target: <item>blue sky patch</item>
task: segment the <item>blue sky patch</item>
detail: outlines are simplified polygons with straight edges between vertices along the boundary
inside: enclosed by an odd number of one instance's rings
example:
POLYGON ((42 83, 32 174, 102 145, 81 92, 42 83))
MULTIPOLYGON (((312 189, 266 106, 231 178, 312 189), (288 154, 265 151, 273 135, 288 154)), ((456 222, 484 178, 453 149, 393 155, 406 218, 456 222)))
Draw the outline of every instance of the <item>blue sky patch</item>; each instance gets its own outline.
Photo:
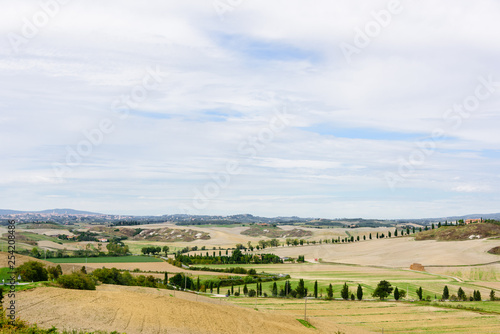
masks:
POLYGON ((387 131, 371 128, 358 128, 338 127, 326 124, 317 124, 312 126, 302 128, 303 130, 313 132, 322 135, 329 135, 337 137, 353 139, 361 139, 384 140, 401 140, 405 141, 412 140, 424 140, 429 138, 429 134, 419 133, 407 133, 387 131))
POLYGON ((313 62, 317 62, 319 59, 319 54, 290 45, 283 42, 258 40, 252 39, 244 36, 234 35, 220 35, 216 38, 221 47, 234 51, 240 52, 251 58, 261 60, 295 61, 306 60, 313 62))

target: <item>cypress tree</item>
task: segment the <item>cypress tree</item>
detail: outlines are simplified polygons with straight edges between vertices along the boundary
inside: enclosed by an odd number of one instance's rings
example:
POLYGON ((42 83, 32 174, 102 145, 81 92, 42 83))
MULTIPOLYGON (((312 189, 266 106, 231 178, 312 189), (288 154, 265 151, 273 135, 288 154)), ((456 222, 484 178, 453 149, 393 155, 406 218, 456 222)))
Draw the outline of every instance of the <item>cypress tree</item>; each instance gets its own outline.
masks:
POLYGON ((333 291, 332 284, 329 284, 329 287, 327 289, 327 297, 330 301, 333 297, 333 291))
POLYGON ((416 291, 417 297, 418 295, 419 300, 422 300, 423 296, 423 291, 421 287, 419 287, 416 291))
POLYGON ((443 288, 442 300, 448 300, 450 296, 449 295, 449 290, 447 286, 445 284, 444 290, 443 288))
POLYGON ((459 287, 457 294, 458 299, 464 301, 466 300, 466 296, 465 293, 461 287, 459 287))
POLYGON ((341 297, 345 300, 347 300, 349 297, 349 290, 347 284, 348 283, 345 283, 341 291, 341 297))
POLYGON ((246 284, 245 283, 243 290, 244 295, 247 295, 248 293, 248 289, 246 284))
POLYGON ((314 286, 314 297, 317 298, 318 298, 318 283, 316 279, 314 286))
POLYGON ((362 285, 358 284, 357 291, 357 298, 358 300, 362 300, 363 295, 363 291, 361 286, 362 285))
POLYGON ((398 301, 400 297, 399 291, 397 287, 396 287, 394 291, 394 297, 396 301, 398 301))
POLYGON ((273 297, 276 297, 278 294, 278 290, 276 282, 273 283, 272 293, 273 297))
POLYGON ((476 301, 480 301, 482 300, 481 295, 479 290, 475 290, 477 291, 474 291, 474 300, 476 301))
POLYGON ((490 292, 490 299, 491 301, 495 301, 496 299, 495 295, 495 291, 492 289, 490 292))
POLYGON ((234 287, 232 282, 231 285, 231 294, 234 295, 234 287))
POLYGON ((305 294, 305 284, 303 279, 300 279, 296 290, 298 299, 299 298, 303 298, 305 294))

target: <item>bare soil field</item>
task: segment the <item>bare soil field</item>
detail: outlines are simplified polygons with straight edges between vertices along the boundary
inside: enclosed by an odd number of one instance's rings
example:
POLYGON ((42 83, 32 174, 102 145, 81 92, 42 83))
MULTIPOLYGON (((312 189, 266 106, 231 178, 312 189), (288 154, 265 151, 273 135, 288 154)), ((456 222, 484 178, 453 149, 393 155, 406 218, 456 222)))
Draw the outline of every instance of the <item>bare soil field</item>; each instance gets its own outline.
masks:
MULTIPOLYGON (((87 291, 51 288, 39 288, 18 293, 19 316, 25 320, 36 323, 45 328, 55 326, 60 329, 99 330, 125 332, 129 334, 140 333, 167 333, 171 334, 218 333, 273 333, 282 334, 305 333, 332 333, 332 331, 308 329, 298 322, 295 316, 258 311, 248 308, 243 308, 218 300, 176 292, 171 291, 146 288, 103 285, 98 287, 96 291, 87 291)), ((367 333, 366 331, 354 329, 348 333, 367 333)))
MULTIPOLYGON (((497 333, 500 325, 500 314, 487 314, 462 310, 448 309, 439 308, 415 303, 368 301, 321 301, 309 300, 307 304, 308 321, 313 325, 322 328, 322 321, 330 320, 339 325, 356 326, 378 333, 497 333)), ((295 317, 304 317, 304 304, 303 300, 263 299, 262 302, 258 301, 256 305, 259 310, 265 309, 287 315, 291 314, 295 317)), ((235 299, 236 304, 248 306, 252 306, 252 300, 248 299, 235 299)))
POLYGON ((44 248, 57 249, 59 249, 64 250, 62 249, 71 250, 76 250, 80 248, 75 244, 69 243, 61 244, 63 245, 47 240, 40 240, 42 241, 38 241, 38 246, 44 248))
POLYGON ((304 254, 307 260, 322 259, 323 261, 349 264, 370 265, 404 268, 408 268, 414 262, 424 265, 469 265, 499 261, 498 256, 486 252, 496 244, 500 244, 500 241, 479 240, 451 241, 442 242, 431 240, 416 241, 410 237, 382 239, 345 244, 327 244, 308 246, 267 248, 266 250, 280 256, 296 257, 304 254))

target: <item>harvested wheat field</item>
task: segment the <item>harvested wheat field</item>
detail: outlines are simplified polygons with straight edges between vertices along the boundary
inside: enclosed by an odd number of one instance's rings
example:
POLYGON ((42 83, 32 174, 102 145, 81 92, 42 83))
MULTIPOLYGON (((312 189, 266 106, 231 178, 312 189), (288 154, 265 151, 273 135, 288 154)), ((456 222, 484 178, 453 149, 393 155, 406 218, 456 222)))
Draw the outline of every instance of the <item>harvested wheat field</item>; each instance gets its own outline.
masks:
MULTIPOLYGON (((443 334, 468 333, 499 333, 500 323, 500 315, 469 311, 465 310, 441 308, 415 303, 368 301, 323 301, 309 300, 307 306, 308 321, 320 329, 323 321, 331 321, 339 325, 354 326, 359 326, 376 333, 392 333, 396 334, 409 333, 443 334)), ((297 318, 304 315, 304 302, 291 299, 268 299, 263 302, 257 303, 257 307, 262 310, 266 309, 286 315, 291 315, 297 318)), ((252 301, 248 299, 241 299, 237 302, 241 305, 252 306, 252 301)), ((345 331, 346 334, 352 331, 345 331)))
POLYGON ((438 241, 430 240, 416 241, 411 237, 383 239, 359 242, 351 244, 326 244, 311 246, 270 248, 266 250, 277 255, 296 257, 304 254, 307 260, 320 259, 333 262, 364 265, 377 265, 390 267, 407 268, 413 263, 417 262, 425 266, 430 265, 468 265, 499 261, 499 256, 487 253, 497 242, 485 240, 450 241, 438 241))
MULTIPOLYGON (((40 288, 18 293, 19 316, 25 320, 37 323, 44 328, 54 326, 60 329, 100 330, 124 332, 129 334, 138 333, 226 333, 230 334, 237 333, 327 333, 323 331, 309 329, 300 324, 293 316, 273 314, 267 311, 263 312, 230 304, 224 301, 178 292, 171 291, 137 287, 102 285, 95 291, 88 291, 53 288, 40 288)), ((348 333, 367 333, 366 331, 354 329, 348 333)))

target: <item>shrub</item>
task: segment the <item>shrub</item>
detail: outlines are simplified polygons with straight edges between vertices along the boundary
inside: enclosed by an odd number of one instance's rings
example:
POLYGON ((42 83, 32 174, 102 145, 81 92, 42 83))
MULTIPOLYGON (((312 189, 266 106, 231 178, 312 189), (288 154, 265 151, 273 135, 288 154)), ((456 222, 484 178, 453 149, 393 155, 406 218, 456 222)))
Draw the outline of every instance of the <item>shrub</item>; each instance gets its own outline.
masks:
POLYGON ((248 296, 251 297, 255 297, 256 295, 256 290, 252 289, 251 288, 248 292, 248 296))
POLYGON ((48 280, 48 273, 47 269, 45 269, 43 264, 39 262, 35 261, 28 261, 17 268, 17 273, 21 276, 22 280, 27 281, 33 281, 35 282, 40 281, 44 281, 48 280))
POLYGON ((69 275, 63 275, 58 278, 57 282, 64 288, 72 289, 89 290, 95 290, 95 281, 89 276, 80 272, 76 272, 69 275))

